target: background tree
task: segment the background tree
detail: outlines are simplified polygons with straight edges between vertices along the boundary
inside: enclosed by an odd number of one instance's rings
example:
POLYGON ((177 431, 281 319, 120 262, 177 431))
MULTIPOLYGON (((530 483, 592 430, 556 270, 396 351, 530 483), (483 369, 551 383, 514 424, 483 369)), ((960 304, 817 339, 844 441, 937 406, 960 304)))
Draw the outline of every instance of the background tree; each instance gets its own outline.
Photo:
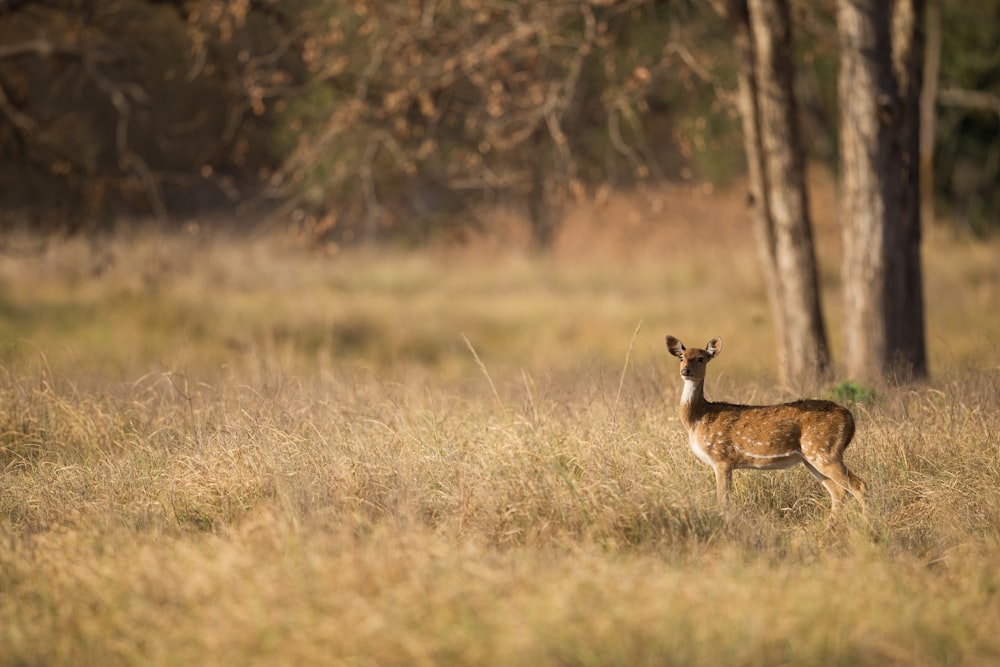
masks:
POLYGON ((923 0, 897 0, 892 4, 877 0, 839 0, 837 13, 842 63, 839 76, 842 198, 841 218, 844 232, 844 281, 846 357, 849 376, 863 382, 879 382, 889 371, 926 375, 922 282, 920 265, 919 154, 919 102, 923 52, 923 0))
POLYGON ((193 2, 151 2, 135 0, 107 3, 61 0, 42 2, 27 0, 0 8, 0 176, 6 185, 0 195, 0 211, 25 211, 38 227, 89 230, 102 226, 121 213, 164 219, 227 206, 239 199, 243 185, 279 163, 268 147, 272 124, 265 102, 288 89, 295 59, 278 17, 269 14, 273 4, 208 0, 193 2))
POLYGON ((717 9, 729 19, 735 30, 735 42, 740 63, 738 95, 748 167, 752 221, 775 328, 781 381, 787 386, 813 382, 829 371, 829 356, 820 300, 817 268, 809 210, 805 173, 805 157, 800 133, 793 64, 791 22, 788 3, 784 0, 732 0, 715 4, 717 9))
MULTIPOLYGON (((476 211, 507 203, 529 216, 541 247, 556 239, 564 204, 590 186, 643 189, 656 180, 706 180, 721 186, 742 175, 736 98, 738 61, 731 46, 734 32, 706 3, 671 0, 607 0, 569 1, 433 0, 428 2, 304 0, 10 0, 0 3, 0 193, 0 224, 25 224, 44 229, 92 229, 125 216, 129 224, 214 219, 241 226, 256 218, 232 210, 256 203, 283 207, 273 219, 298 223, 314 237, 424 240, 435 234, 454 235, 483 224, 476 211)), ((979 234, 995 229, 1000 207, 1000 63, 995 59, 1000 0, 941 5, 941 53, 934 186, 942 219, 979 234)), ((787 0, 795 33, 796 90, 804 119, 803 148, 813 161, 836 166, 836 1, 787 0)))
POLYGON ((938 83, 940 75, 942 39, 941 12, 941 0, 926 0, 925 17, 924 61, 920 95, 919 136, 919 174, 921 225, 925 229, 935 221, 934 157, 935 151, 935 132, 937 125, 937 113, 938 83))
POLYGON ((936 142, 933 178, 938 207, 959 230, 979 235, 995 232, 1000 224, 1000 127, 1000 60, 996 46, 1000 41, 1000 0, 985 0, 977 3, 940 2, 940 83, 937 97, 937 121, 934 132, 936 142))
POLYGON ((273 192, 293 196, 309 206, 328 211, 329 224, 349 228, 351 220, 365 220, 358 233, 369 239, 405 220, 420 219, 436 224, 497 200, 521 203, 530 220, 534 239, 541 248, 551 245, 567 199, 587 183, 601 182, 623 171, 631 183, 657 170, 652 152, 646 147, 641 121, 649 88, 663 77, 673 58, 663 39, 670 22, 660 4, 638 0, 616 2, 565 0, 544 3, 503 1, 404 3, 365 0, 352 3, 321 1, 308 3, 303 21, 305 62, 311 75, 308 86, 290 99, 280 119, 291 130, 287 136, 289 158, 273 192))

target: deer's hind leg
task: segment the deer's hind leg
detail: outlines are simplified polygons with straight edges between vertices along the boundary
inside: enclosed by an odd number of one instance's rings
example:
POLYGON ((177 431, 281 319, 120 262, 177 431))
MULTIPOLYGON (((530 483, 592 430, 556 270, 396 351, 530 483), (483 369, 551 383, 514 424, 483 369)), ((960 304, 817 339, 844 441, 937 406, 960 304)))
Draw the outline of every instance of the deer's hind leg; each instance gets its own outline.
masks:
POLYGON ((848 489, 857 500, 862 507, 863 510, 867 511, 867 506, 864 498, 866 487, 865 482, 845 467, 844 468, 847 472, 849 483, 848 489))
POLYGON ((852 473, 841 460, 820 457, 818 458, 804 458, 805 464, 821 483, 831 496, 832 508, 832 514, 837 512, 847 492, 856 498, 864 511, 866 507, 864 496, 865 485, 863 481, 852 473))

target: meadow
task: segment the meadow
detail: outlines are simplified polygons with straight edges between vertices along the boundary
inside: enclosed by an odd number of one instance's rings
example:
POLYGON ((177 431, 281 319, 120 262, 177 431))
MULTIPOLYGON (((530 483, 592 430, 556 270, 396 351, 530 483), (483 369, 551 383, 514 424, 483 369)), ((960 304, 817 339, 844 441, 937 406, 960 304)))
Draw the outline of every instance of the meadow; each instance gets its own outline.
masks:
MULTIPOLYGON (((681 382, 662 340, 667 332, 699 345, 719 334, 727 347, 709 369, 707 393, 712 399, 761 403, 791 398, 775 382, 769 311, 737 197, 678 190, 641 205, 611 198, 597 214, 572 219, 552 257, 517 250, 517 236, 416 252, 309 247, 284 232, 234 238, 201 230, 65 239, 6 238, 0 274, 0 665, 132 664, 531 665, 988 665, 1000 658, 1000 239, 970 240, 941 227, 926 231, 925 274, 931 379, 879 388, 875 397, 852 406, 859 429, 846 461, 868 484, 868 516, 852 501, 831 521, 827 494, 805 470, 736 473, 733 508, 719 510, 711 471, 692 455, 676 412, 681 382)), ((823 284, 834 356, 840 358, 837 229, 820 215, 823 284)))

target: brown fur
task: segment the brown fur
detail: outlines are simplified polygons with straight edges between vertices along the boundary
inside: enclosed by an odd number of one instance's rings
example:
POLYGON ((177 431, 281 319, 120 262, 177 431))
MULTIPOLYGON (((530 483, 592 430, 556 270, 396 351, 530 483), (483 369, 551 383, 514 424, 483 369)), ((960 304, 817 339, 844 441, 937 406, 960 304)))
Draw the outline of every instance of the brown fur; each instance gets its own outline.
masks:
POLYGON ((689 443, 696 456, 713 468, 716 477, 718 498, 721 505, 728 504, 733 470, 738 468, 777 469, 804 463, 830 493, 833 512, 837 512, 847 490, 864 506, 864 483, 848 470, 843 461, 844 452, 855 434, 855 421, 849 410, 831 401, 819 400, 802 400, 778 405, 754 406, 709 402, 704 397, 704 385, 707 363, 721 352, 721 338, 714 338, 702 349, 688 349, 674 336, 666 336, 668 351, 681 360, 680 373, 685 382, 680 409, 681 420, 689 434, 689 443))

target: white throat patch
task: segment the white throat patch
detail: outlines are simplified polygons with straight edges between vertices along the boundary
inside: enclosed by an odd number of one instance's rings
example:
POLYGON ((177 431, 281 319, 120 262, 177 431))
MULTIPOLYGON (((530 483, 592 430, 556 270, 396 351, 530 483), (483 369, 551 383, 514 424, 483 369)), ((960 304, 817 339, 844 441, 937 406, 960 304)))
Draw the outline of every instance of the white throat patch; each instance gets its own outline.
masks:
POLYGON ((681 404, 687 404, 691 403, 695 395, 696 390, 701 381, 685 378, 681 398, 681 404))

